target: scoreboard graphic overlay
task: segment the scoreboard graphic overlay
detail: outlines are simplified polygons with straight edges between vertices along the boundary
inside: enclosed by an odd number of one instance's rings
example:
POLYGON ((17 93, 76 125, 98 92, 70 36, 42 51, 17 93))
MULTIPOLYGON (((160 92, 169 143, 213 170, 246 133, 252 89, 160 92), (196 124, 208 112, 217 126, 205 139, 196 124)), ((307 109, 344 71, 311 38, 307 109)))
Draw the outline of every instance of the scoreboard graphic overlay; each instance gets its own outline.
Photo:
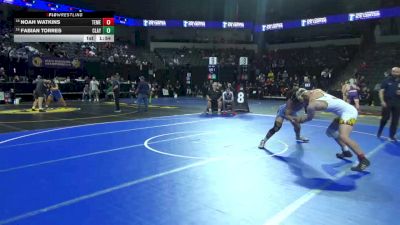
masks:
POLYGON ((114 15, 110 12, 25 12, 22 14, 17 14, 14 19, 14 42, 114 42, 114 15))

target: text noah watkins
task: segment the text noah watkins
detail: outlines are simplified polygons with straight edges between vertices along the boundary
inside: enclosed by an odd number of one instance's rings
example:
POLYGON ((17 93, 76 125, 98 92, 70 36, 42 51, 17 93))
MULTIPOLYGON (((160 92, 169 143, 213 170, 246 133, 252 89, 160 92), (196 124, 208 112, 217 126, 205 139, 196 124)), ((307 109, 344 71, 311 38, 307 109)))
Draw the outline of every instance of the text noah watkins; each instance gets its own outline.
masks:
POLYGON ((17 22, 22 25, 59 25, 61 24, 61 20, 57 19, 54 20, 50 19, 21 19, 17 22))
POLYGON ((61 34, 62 32, 62 28, 18 28, 20 34, 61 34))

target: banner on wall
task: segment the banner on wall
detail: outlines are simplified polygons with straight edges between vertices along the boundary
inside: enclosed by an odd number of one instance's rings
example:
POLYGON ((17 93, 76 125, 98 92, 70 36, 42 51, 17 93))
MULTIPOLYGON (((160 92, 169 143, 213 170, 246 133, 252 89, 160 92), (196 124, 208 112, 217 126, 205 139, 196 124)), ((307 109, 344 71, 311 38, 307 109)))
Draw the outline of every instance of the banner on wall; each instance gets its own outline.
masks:
POLYGON ((29 64, 31 67, 42 68, 50 68, 71 69, 80 69, 82 66, 82 61, 78 59, 57 58, 53 57, 46 57, 34 56, 29 59, 29 64))

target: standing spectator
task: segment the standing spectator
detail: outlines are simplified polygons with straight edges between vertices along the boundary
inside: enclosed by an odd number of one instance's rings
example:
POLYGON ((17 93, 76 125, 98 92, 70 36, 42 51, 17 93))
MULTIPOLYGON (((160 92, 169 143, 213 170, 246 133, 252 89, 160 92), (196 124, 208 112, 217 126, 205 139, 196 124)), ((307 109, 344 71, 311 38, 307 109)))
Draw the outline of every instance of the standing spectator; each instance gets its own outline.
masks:
POLYGON ((82 94, 82 102, 87 101, 85 100, 90 100, 90 89, 88 84, 85 84, 82 94))
POLYGON ((93 99, 93 102, 99 102, 99 80, 98 82, 94 76, 90 82, 90 99, 93 99))
POLYGON ((397 132, 398 125, 400 114, 400 68, 395 66, 392 70, 392 75, 383 81, 379 95, 382 107, 382 117, 380 122, 380 126, 377 135, 379 139, 382 134, 383 129, 391 116, 390 136, 389 137, 391 141, 397 141, 395 136, 397 132))
POLYGON ((179 81, 177 79, 174 89, 174 98, 177 98, 180 93, 181 87, 181 85, 179 81))
POLYGON ((117 73, 113 76, 112 81, 112 89, 114 94, 115 108, 115 112, 119 113, 120 112, 121 112, 119 99, 120 93, 120 89, 119 74, 117 73))
POLYGON ((136 103, 135 102, 136 94, 135 95, 136 91, 135 85, 133 82, 129 90, 129 94, 131 101, 132 104, 136 103))
POLYGON ((140 81, 138 85, 136 93, 138 97, 137 101, 138 107, 138 111, 141 111, 141 102, 143 102, 145 110, 146 111, 148 111, 148 99, 150 92, 150 88, 148 83, 146 82, 144 77, 142 76, 138 79, 140 79, 140 81))

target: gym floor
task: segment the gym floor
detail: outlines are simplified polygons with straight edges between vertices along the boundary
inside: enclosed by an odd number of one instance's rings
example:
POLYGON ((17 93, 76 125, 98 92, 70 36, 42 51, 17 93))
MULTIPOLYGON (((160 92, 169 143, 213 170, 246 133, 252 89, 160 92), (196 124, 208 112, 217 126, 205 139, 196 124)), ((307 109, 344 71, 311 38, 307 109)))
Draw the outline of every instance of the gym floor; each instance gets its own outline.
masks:
POLYGON ((333 140, 325 136, 325 130, 333 117, 325 114, 319 114, 317 119, 303 125, 302 134, 311 139, 310 143, 299 144, 295 142, 293 129, 289 123, 285 123, 281 130, 266 144, 266 150, 258 150, 259 141, 273 124, 275 112, 281 101, 250 101, 251 112, 234 116, 208 116, 203 114, 205 103, 202 99, 183 98, 179 99, 155 99, 149 111, 138 113, 135 105, 123 104, 121 113, 114 113, 113 103, 93 103, 69 102, 70 107, 63 109, 51 109, 49 113, 29 113, 29 104, 16 106, 0 106, 0 224, 29 225, 57 224, 102 225, 153 224, 159 225, 214 224, 250 225, 279 224, 368 224, 396 224, 400 210, 399 179, 400 144, 375 137, 379 120, 377 108, 364 108, 365 115, 361 116, 352 135, 365 151, 373 164, 364 173, 353 172, 349 169, 357 160, 339 160, 334 156, 339 149, 333 140))

